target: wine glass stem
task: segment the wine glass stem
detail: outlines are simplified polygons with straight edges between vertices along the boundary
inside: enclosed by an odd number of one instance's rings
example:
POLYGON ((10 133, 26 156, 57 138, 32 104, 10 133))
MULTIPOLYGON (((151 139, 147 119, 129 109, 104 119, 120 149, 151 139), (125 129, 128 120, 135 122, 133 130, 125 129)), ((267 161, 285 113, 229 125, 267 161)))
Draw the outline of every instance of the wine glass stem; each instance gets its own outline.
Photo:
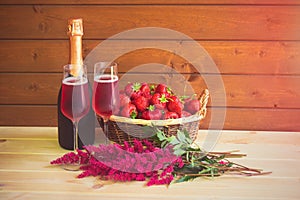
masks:
POLYGON ((74 133, 74 142, 73 147, 74 151, 77 151, 78 149, 78 121, 74 121, 73 125, 74 133))
POLYGON ((109 134, 108 129, 108 119, 105 119, 104 117, 104 124, 105 138, 105 144, 107 145, 109 143, 108 134, 109 134))

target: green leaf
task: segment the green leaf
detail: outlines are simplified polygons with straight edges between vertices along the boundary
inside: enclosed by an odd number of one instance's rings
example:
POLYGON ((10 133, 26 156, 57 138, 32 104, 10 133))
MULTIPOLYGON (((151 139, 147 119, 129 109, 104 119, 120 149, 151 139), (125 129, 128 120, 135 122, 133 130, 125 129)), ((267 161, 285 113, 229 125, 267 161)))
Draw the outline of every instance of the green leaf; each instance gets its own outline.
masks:
POLYGON ((185 139, 186 143, 191 144, 193 143, 191 142, 193 142, 191 138, 187 138, 187 136, 185 139))
POLYGON ((163 141, 166 140, 166 136, 165 136, 164 132, 159 130, 160 131, 157 131, 156 135, 159 140, 159 141, 163 141))
POLYGON ((207 168, 202 170, 197 174, 205 174, 210 173, 212 169, 209 167, 207 168))
POLYGON ((169 142, 170 144, 175 145, 180 144, 180 141, 175 137, 170 141, 169 142))
POLYGON ((175 155, 180 156, 184 154, 185 152, 185 150, 181 149, 180 147, 178 150, 177 148, 174 152, 175 155))
POLYGON ((193 179, 198 178, 194 176, 190 176, 186 175, 176 180, 175 183, 178 183, 190 181, 195 180, 193 179))
POLYGON ((163 148, 169 143, 167 142, 169 141, 165 140, 161 143, 161 147, 163 148))
POLYGON ((233 165, 233 163, 229 162, 227 165, 227 167, 232 167, 233 165))
POLYGON ((178 140, 181 142, 185 142, 186 137, 184 133, 183 132, 178 130, 177 135, 178 140))
POLYGON ((190 138, 191 140, 189 133, 185 128, 183 131, 183 132, 186 138, 190 138))
POLYGON ((174 151, 183 147, 179 144, 175 145, 174 144, 173 149, 174 151))
POLYGON ((167 140, 170 144, 175 138, 177 140, 175 136, 173 134, 172 136, 167 138, 167 140))

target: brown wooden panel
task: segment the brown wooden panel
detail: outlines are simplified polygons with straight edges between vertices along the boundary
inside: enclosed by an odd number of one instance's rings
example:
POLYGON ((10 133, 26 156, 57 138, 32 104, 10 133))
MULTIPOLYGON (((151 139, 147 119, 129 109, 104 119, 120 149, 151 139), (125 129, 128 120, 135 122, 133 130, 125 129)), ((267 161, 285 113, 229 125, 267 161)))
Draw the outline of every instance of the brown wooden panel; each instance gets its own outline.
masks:
MULTIPOLYGON (((186 34, 195 39, 252 40, 300 40, 300 25, 299 21, 300 17, 300 7, 295 6, 209 6, 114 6, 34 6, 29 5, 27 6, 0 6, 0 23, 2 30, 0 33, 0 38, 23 38, 32 39, 43 38, 60 39, 65 38, 67 19, 73 17, 83 16, 86 38, 106 38, 126 30, 143 27, 162 27, 176 30, 186 34)), ((170 38, 167 35, 161 37, 170 38)))
MULTIPOLYGON (((300 131, 300 109, 253 109, 231 108, 226 108, 226 117, 223 129, 232 130, 263 130, 274 131, 278 130, 285 131, 300 131)), ((217 127, 222 126, 216 122, 214 126, 214 124, 210 124, 211 117, 211 113, 209 108, 207 117, 204 119, 202 128, 206 128, 210 126, 213 130, 215 126, 217 127)), ((219 116, 219 114, 222 110, 216 108, 215 113, 216 116, 219 116)))
POLYGON ((0 100, 1 104, 57 104, 57 97, 59 90, 61 84, 62 74, 0 74, 0 91, 1 95, 0 100))
POLYGON ((96 0, 25 0, 27 1, 21 0, 0 0, 0 4, 42 4, 40 5, 47 4, 93 4, 97 5, 114 4, 120 5, 133 4, 141 5, 139 4, 160 4, 158 5, 165 4, 191 4, 195 5, 210 4, 230 4, 228 5, 235 4, 239 4, 244 5, 242 4, 253 5, 267 4, 276 5, 299 5, 300 3, 299 1, 295 0, 284 0, 286 1, 278 0, 246 0, 248 1, 242 0, 200 0, 202 1, 196 0, 100 0, 102 1, 96 0))
MULTIPOLYGON (((242 42, 230 41, 197 41, 207 51, 218 67, 221 74, 300 74, 300 42, 252 42, 246 41, 242 42)), ((68 62, 68 52, 69 45, 67 40, 2 40, 0 43, 0 72, 62 72, 62 66, 68 62)), ((159 63, 170 66, 172 64, 179 72, 188 70, 191 73, 195 72, 195 68, 187 69, 181 69, 180 67, 185 61, 184 59, 171 52, 155 49, 140 49, 123 55, 116 60, 120 66, 119 71, 126 72, 136 66, 148 63, 159 63)), ((83 47, 84 57, 90 53, 96 46, 102 42, 97 40, 83 40, 83 47)), ((123 42, 119 41, 116 45, 130 45, 131 41, 123 42)), ((112 49, 104 53, 113 53, 115 48, 112 49)), ((192 42, 184 42, 183 44, 192 42)))
MULTIPOLYGON (((221 102, 225 97, 227 100, 227 106, 232 107, 265 108, 300 108, 300 76, 261 76, 243 75, 241 76, 227 75, 222 76, 226 92, 226 96, 221 95, 221 85, 216 85, 217 75, 211 75, 201 76, 186 74, 187 75, 157 74, 135 74, 133 75, 127 74, 122 76, 120 80, 121 88, 129 81, 134 82, 134 81, 147 82, 165 83, 169 85, 179 94, 183 94, 185 80, 188 79, 191 85, 187 84, 186 89, 187 93, 192 94, 193 92, 200 94, 204 88, 208 88, 212 94, 214 106, 226 106, 221 102), (189 89, 190 85, 195 91, 189 89), (207 82, 211 84, 206 86, 207 82)), ((0 74, 0 94, 0 104, 56 104, 58 91, 61 83, 62 74, 41 73, 35 74, 6 74, 0 74)))
POLYGON ((69 51, 69 45, 67 41, 63 41, 57 40, 53 41, 49 40, 40 40, 22 41, 18 41, 2 40, 0 43, 0 71, 3 72, 62 72, 62 66, 68 63, 69 51))
MULTIPOLYGON (((223 129, 234 130, 262 130, 285 131, 300 131, 300 109, 253 109, 231 108, 226 108, 226 117, 223 129)), ((0 125, 11 126, 57 126, 57 117, 56 106, 1 106, 0 114, 0 125)), ((222 121, 214 123, 210 125, 211 115, 211 109, 208 109, 208 114, 200 127, 202 129, 207 129, 209 126, 211 130, 217 127, 222 127, 222 121)), ((219 116, 221 109, 215 109, 215 115, 219 116)))
POLYGON ((56 106, 26 106, 20 105, 22 106, 1 106, 0 113, 0 124, 6 126, 57 126, 57 113, 56 106))

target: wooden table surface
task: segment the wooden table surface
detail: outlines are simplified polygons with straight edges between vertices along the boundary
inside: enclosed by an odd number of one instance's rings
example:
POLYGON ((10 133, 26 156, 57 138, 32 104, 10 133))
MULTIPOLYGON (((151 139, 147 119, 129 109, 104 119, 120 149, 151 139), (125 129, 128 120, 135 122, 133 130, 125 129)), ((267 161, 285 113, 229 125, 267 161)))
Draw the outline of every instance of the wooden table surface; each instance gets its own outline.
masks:
MULTIPOLYGON (((56 128, 40 127, 0 127, 0 199, 28 199, 32 200, 37 199, 114 199, 250 199, 300 199, 300 132, 271 132, 237 131, 223 131, 214 151, 220 151, 239 150, 248 156, 244 158, 235 158, 234 161, 251 167, 264 169, 273 173, 269 175, 250 177, 227 175, 221 177, 211 178, 199 178, 194 181, 176 184, 172 184, 170 187, 162 186, 157 186, 145 187, 143 182, 134 182, 109 184, 102 187, 95 187, 101 183, 95 177, 91 177, 80 179, 75 178, 80 172, 75 172, 65 171, 59 167, 55 166, 50 166, 49 162, 67 152, 59 147, 57 140, 57 132, 56 128)), ((199 131, 198 142, 205 137, 206 131, 199 131)))

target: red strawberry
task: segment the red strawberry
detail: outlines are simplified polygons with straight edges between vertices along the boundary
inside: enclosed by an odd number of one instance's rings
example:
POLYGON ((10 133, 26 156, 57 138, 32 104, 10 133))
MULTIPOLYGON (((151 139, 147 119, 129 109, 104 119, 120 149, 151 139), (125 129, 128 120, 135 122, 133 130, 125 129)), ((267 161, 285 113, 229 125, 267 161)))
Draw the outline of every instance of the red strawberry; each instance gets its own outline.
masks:
POLYGON ((157 93, 162 93, 160 94, 164 93, 167 93, 167 86, 164 84, 158 84, 155 91, 157 93))
POLYGON ((200 110, 200 103, 197 99, 193 99, 189 101, 184 104, 184 110, 185 110, 191 113, 192 114, 194 114, 200 110))
POLYGON ((168 101, 165 95, 166 94, 155 93, 150 100, 150 103, 154 105, 156 105, 154 106, 158 109, 164 109, 166 106, 166 104, 168 101))
POLYGON ((130 103, 129 103, 125 105, 121 111, 121 116, 122 116, 134 119, 136 118, 137 114, 136 106, 130 103))
POLYGON ((151 120, 160 120, 162 117, 162 111, 158 109, 156 109, 154 105, 150 105, 147 110, 143 111, 141 117, 142 119, 151 120))
POLYGON ((170 97, 169 97, 167 105, 168 110, 172 112, 176 112, 179 116, 180 117, 181 117, 182 109, 183 111, 183 106, 181 102, 180 101, 177 96, 172 96, 170 97))
POLYGON ((133 92, 133 83, 128 83, 125 87, 124 92, 130 97, 133 92))
POLYGON ((192 115, 192 114, 184 110, 182 112, 182 117, 187 117, 192 115))
POLYGON ((149 105, 149 99, 145 98, 147 97, 142 96, 138 96, 137 98, 132 101, 132 102, 136 107, 139 112, 143 112, 149 105))
POLYGON ((164 84, 158 84, 155 90, 155 93, 165 94, 168 98, 172 93, 171 89, 164 84))
POLYGON ((175 119, 179 118, 179 115, 175 112, 166 111, 164 117, 164 119, 175 119))
POLYGON ((125 93, 132 99, 134 99, 141 95, 140 88, 141 88, 141 84, 139 83, 128 83, 125 87, 125 93))
POLYGON ((140 91, 142 95, 149 98, 150 96, 150 88, 148 84, 146 83, 142 83, 141 88, 140 86, 140 91))
POLYGON ((135 91, 137 92, 133 92, 130 97, 131 100, 135 100, 136 99, 140 96, 142 95, 141 91, 135 91))
POLYGON ((126 104, 130 103, 130 98, 125 94, 121 94, 119 95, 120 99, 120 108, 124 107, 126 104))

